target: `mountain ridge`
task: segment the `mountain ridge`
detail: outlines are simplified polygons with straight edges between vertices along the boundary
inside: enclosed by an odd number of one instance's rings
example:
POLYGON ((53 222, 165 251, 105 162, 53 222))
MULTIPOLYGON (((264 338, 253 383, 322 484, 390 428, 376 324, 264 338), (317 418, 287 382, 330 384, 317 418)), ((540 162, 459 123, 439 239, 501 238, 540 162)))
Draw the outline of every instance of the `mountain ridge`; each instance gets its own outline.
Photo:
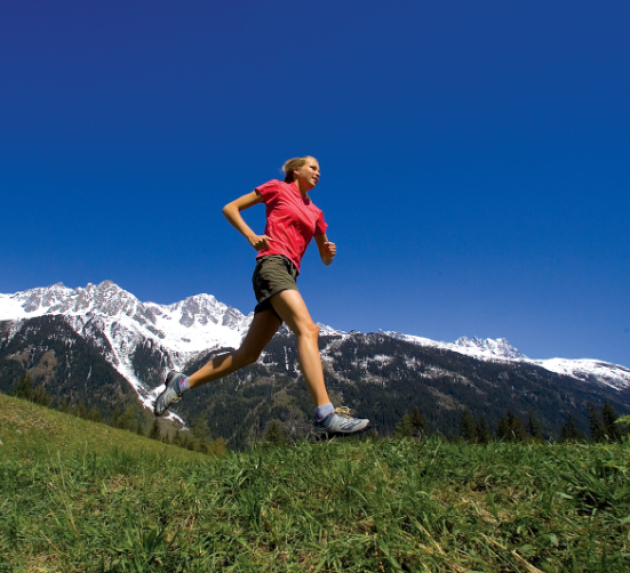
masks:
MULTIPOLYGON (((238 310, 217 300, 213 295, 202 293, 168 305, 141 301, 111 281, 107 280, 97 285, 90 283, 85 287, 70 288, 60 283, 10 294, 0 294, 0 321, 16 321, 37 316, 62 314, 79 335, 97 317, 112 324, 101 324, 102 328, 112 347, 120 349, 120 355, 109 357, 113 365, 129 380, 145 403, 153 400, 153 395, 142 391, 143 385, 129 366, 127 349, 140 343, 132 333, 139 334, 163 347, 172 358, 170 367, 180 368, 200 355, 218 348, 238 347, 253 317, 253 312, 246 316, 238 310)), ((630 388, 630 369, 624 366, 594 359, 531 359, 521 353, 504 338, 488 339, 461 337, 453 343, 437 341, 415 335, 379 330, 384 335, 423 346, 447 349, 485 361, 523 361, 538 365, 555 373, 567 375, 586 382, 603 384, 615 389, 630 388)), ((319 323, 321 335, 346 337, 349 333, 319 323)))
MULTIPOLYGON (((27 374, 50 395, 53 405, 100 410, 103 419, 111 419, 134 403, 139 418, 152 418, 152 405, 169 369, 192 373, 213 357, 238 346, 254 315, 247 316, 204 293, 169 305, 143 302, 111 282, 74 289, 59 284, 0 296, 0 390, 10 394, 27 374)), ((452 344, 395 332, 345 332, 320 324, 319 346, 329 395, 335 405, 349 405, 374 422, 380 433, 391 434, 405 412, 418 407, 426 418, 428 431, 456 434, 462 410, 485 419, 492 428, 507 411, 525 419, 534 412, 547 436, 556 436, 569 415, 584 431, 588 431, 588 404, 600 407, 607 401, 620 413, 630 413, 630 372, 626 367, 595 361, 531 360, 503 339, 460 338, 452 344)), ((284 325, 264 350, 257 362, 212 384, 201 387, 171 409, 167 417, 179 428, 203 417, 214 437, 225 437, 230 447, 243 448, 260 437, 271 420, 279 420, 294 440, 306 436, 311 430, 312 404, 298 365, 295 338, 284 325)))

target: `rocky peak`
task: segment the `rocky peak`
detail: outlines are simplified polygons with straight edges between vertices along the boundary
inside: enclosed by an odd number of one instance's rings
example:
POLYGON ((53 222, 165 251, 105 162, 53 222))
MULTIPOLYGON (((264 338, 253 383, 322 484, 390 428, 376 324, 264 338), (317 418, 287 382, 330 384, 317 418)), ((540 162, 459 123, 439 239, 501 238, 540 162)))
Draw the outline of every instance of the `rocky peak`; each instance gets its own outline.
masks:
POLYGON ((504 338, 494 339, 482 339, 475 337, 471 339, 467 337, 461 337, 455 342, 455 346, 461 348, 478 349, 485 354, 493 355, 502 358, 516 359, 517 358, 527 358, 522 354, 504 338))

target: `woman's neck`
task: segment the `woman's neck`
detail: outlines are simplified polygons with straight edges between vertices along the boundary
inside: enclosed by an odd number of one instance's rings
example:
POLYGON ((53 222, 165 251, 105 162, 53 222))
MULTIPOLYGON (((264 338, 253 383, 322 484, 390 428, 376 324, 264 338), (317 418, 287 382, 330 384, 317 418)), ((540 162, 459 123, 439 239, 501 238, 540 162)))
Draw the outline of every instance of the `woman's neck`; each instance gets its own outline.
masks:
POLYGON ((308 194, 307 194, 312 188, 313 187, 307 188, 301 188, 304 187, 308 187, 308 185, 303 183, 302 186, 299 180, 294 180, 293 182, 296 186, 298 190, 301 194, 303 197, 308 198, 308 194))

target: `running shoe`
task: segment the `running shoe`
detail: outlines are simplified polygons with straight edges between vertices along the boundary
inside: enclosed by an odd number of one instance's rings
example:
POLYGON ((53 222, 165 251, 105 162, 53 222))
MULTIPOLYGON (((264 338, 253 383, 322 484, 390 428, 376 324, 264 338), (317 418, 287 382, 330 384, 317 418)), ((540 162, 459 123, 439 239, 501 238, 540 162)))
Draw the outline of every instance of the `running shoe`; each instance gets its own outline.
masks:
POLYGON ((186 377, 184 374, 174 371, 170 371, 167 376, 165 389, 157 398, 154 405, 154 414, 157 416, 162 416, 172 404, 182 399, 182 396, 179 390, 181 380, 186 377))
POLYGON ((315 421, 315 433, 319 435, 326 435, 330 437, 334 436, 351 435, 365 431, 371 427, 370 421, 366 419, 360 419, 352 417, 350 408, 341 407, 343 408, 336 408, 335 411, 323 419, 315 421))

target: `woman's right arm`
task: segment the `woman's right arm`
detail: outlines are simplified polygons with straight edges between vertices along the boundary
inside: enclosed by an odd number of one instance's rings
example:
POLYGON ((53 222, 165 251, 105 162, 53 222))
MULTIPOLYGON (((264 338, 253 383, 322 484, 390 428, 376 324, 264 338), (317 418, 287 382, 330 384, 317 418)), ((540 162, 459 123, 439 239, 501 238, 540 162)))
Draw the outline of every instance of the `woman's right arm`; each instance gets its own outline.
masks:
POLYGON ((237 229, 248 241, 252 247, 259 251, 269 246, 269 242, 274 240, 265 235, 258 235, 254 233, 241 216, 240 211, 247 209, 263 201, 262 197, 256 190, 242 196, 224 206, 222 212, 231 225, 237 229))

